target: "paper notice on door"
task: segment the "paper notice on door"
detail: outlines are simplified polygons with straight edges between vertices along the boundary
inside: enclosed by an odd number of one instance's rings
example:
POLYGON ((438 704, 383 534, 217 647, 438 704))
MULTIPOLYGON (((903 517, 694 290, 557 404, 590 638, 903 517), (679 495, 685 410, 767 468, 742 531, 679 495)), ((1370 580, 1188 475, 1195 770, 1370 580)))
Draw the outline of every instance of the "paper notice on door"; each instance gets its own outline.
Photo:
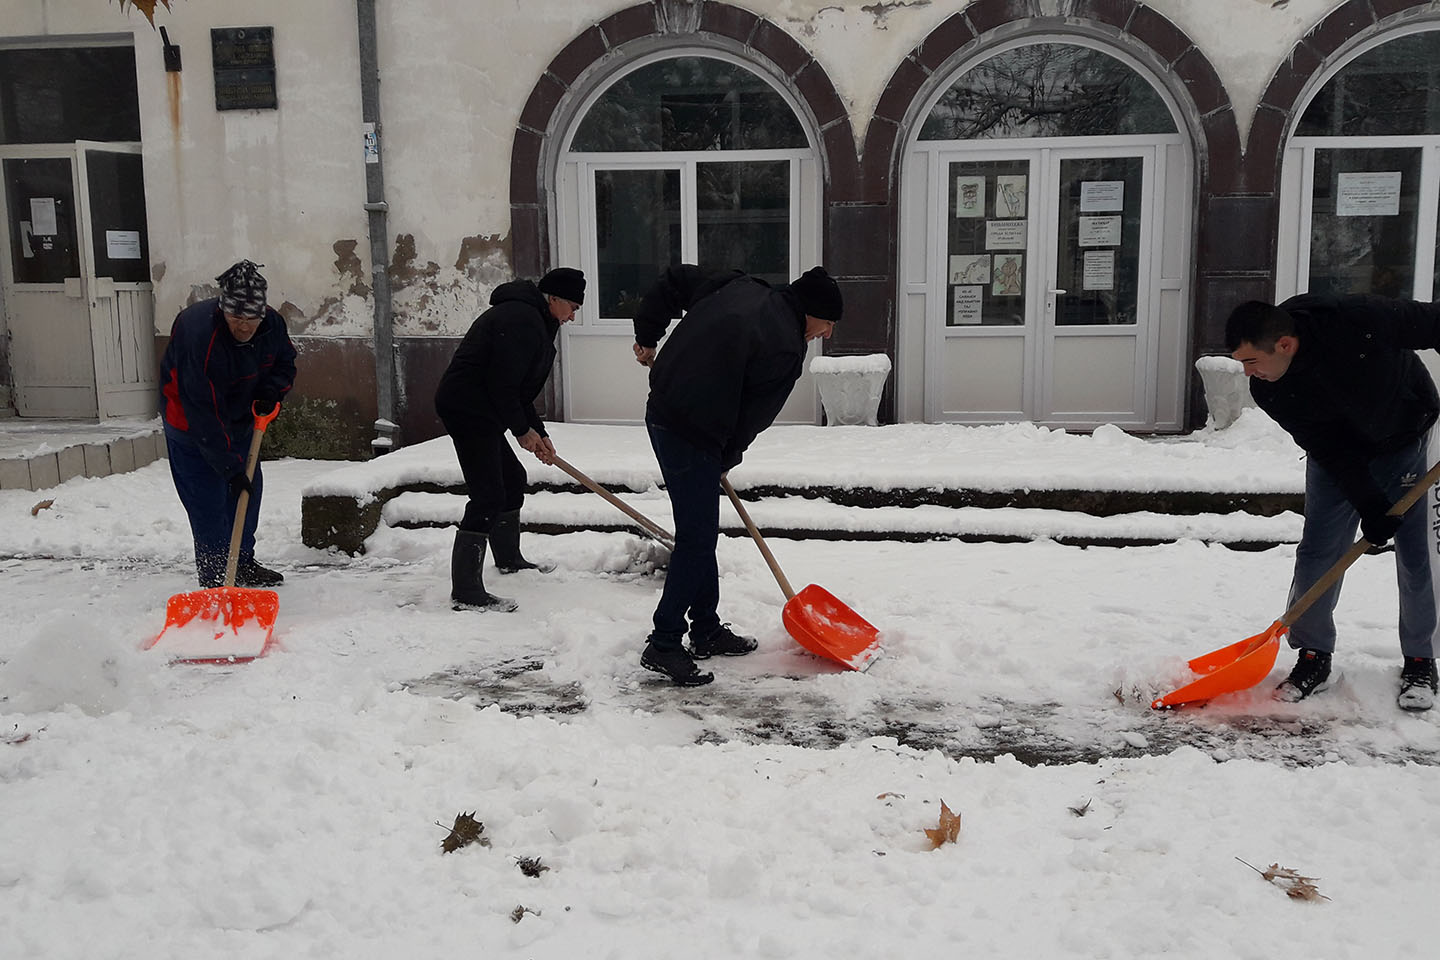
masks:
POLYGON ((952 325, 977 325, 982 322, 983 286, 973 285, 960 285, 953 288, 953 316, 952 325))
POLYGON ((1336 216, 1394 216, 1399 214, 1402 175, 1400 171, 1388 172, 1338 173, 1336 201, 1336 216))
POLYGON ((35 197, 30 199, 30 208, 32 229, 34 236, 53 236, 58 233, 58 223, 55 199, 35 197))
POLYGON ((1081 183, 1081 192, 1080 211, 1085 213, 1098 212, 1123 212, 1124 202, 1124 191, 1125 183, 1121 181, 1085 181, 1081 183))
POLYGON ((1118 246, 1121 242, 1121 216, 1085 217, 1078 217, 1078 245, 1082 247, 1107 246, 1118 246))
POLYGON ((111 260, 136 260, 141 259, 140 231, 114 230, 105 231, 107 256, 111 260))
POLYGON ((31 241, 33 231, 30 221, 22 220, 19 223, 22 258, 34 258, 34 250, 31 241))
POLYGON ((1028 224, 1027 220, 986 220, 986 248, 992 250, 1009 250, 1024 249, 1026 245, 1026 235, 1028 224))
POLYGON ((1086 290, 1112 290, 1114 286, 1114 250, 1089 250, 1084 253, 1082 287, 1086 290))

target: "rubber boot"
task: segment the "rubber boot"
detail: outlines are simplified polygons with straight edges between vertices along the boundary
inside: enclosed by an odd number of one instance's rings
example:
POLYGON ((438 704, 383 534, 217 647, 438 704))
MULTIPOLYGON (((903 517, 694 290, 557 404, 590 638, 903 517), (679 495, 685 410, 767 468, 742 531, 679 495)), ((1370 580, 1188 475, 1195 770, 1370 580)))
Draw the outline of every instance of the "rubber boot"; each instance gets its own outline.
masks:
POLYGON ((517 604, 512 600, 495 596, 487 592, 482 579, 482 572, 487 546, 486 535, 476 532, 459 530, 456 535, 452 551, 451 567, 452 583, 452 607, 456 610, 488 610, 500 612, 511 612, 517 609, 517 604))
POLYGON ((549 573, 555 569, 555 565, 549 562, 533 563, 527 560, 521 555, 519 546, 520 534, 519 510, 499 513, 489 535, 492 552, 497 570, 504 575, 522 570, 533 569, 543 573, 549 573))

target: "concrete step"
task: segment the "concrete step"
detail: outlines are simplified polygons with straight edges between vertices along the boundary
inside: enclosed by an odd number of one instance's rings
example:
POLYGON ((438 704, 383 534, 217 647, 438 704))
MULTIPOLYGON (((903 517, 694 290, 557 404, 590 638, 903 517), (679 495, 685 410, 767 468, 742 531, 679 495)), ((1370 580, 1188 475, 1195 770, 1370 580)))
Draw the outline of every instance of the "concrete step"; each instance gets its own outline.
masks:
POLYGON ((0 489, 42 490, 57 486, 75 477, 101 477, 132 471, 167 456, 160 419, 142 420, 130 419, 107 421, 56 421, 10 418, 0 422, 0 489))

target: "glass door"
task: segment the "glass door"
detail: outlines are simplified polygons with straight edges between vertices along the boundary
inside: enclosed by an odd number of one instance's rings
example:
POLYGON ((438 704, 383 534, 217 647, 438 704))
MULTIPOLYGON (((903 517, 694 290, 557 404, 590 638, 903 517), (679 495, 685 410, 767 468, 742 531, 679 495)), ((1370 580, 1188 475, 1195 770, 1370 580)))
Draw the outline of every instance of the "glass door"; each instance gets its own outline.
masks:
POLYGON ((933 275, 944 280, 944 293, 936 299, 927 353, 941 376, 927 379, 927 420, 982 423, 1017 419, 1088 428, 1103 423, 1148 426, 1155 375, 1150 333, 1158 260, 1152 256, 1154 147, 1043 147, 1026 151, 971 151, 941 157, 934 235, 943 237, 933 275))
POLYGON ((90 326, 82 273, 81 217, 77 207, 74 150, 63 147, 0 146, 0 159, 5 245, 0 271, 10 338, 10 354, 16 411, 22 416, 93 418, 97 412, 90 326))

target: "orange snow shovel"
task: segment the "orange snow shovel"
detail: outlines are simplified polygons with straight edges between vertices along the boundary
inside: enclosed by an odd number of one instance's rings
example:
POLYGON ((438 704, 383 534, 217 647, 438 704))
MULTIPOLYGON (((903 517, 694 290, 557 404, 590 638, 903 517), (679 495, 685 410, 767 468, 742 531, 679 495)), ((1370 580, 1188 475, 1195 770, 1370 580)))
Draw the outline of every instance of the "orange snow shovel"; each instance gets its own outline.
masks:
MULTIPOLYGON (((1346 571, 1371 545, 1362 537, 1264 632, 1188 661, 1190 669, 1202 677, 1152 702, 1151 709, 1164 709, 1207 700, 1223 694, 1245 690, 1261 682, 1270 672, 1278 655, 1280 640, 1303 614, 1342 577, 1346 571)), ((1391 516, 1401 516, 1440 479, 1440 462, 1437 463, 1386 512, 1391 516)))
POLYGON ((727 478, 722 477, 721 484, 749 533, 755 541, 786 598, 782 613, 782 621, 787 631, 806 650, 856 671, 866 671, 882 651, 879 630, 823 588, 812 584, 796 594, 727 478))
MULTIPOLYGON (((165 628, 144 649, 156 649, 168 654, 173 662, 206 663, 228 663, 247 662, 265 654, 269 648, 278 611, 278 595, 272 590, 240 588, 234 586, 250 493, 242 491, 238 498, 223 586, 174 595, 168 601, 165 628)), ((280 411, 277 403, 268 415, 254 413, 255 425, 245 467, 246 479, 253 479, 263 434, 280 411)))

